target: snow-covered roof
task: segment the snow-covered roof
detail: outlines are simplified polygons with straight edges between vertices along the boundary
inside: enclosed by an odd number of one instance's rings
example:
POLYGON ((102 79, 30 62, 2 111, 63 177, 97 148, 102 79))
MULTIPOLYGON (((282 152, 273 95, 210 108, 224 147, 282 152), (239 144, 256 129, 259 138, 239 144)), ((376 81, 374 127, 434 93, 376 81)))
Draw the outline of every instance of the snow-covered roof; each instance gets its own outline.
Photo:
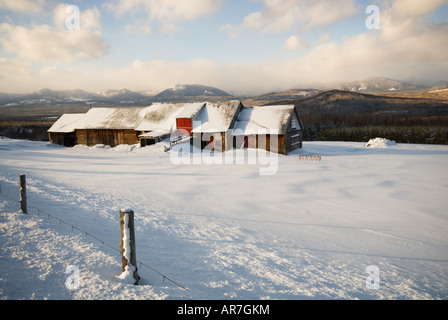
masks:
POLYGON ((135 130, 144 131, 149 131, 158 130, 167 132, 171 132, 175 126, 175 115, 179 112, 182 107, 182 104, 168 103, 154 103, 149 107, 140 123, 135 127, 135 130))
POLYGON ((233 129, 233 135, 240 135, 255 134, 261 130, 268 130, 267 134, 271 130, 278 130, 278 134, 285 134, 287 130, 294 109, 294 105, 277 105, 275 106, 245 107, 243 107, 238 115, 237 120, 233 129))
POLYGON ((200 102, 198 103, 191 103, 185 104, 181 111, 177 114, 177 118, 191 118, 197 114, 203 108, 205 104, 205 102, 200 102))
POLYGON ((102 107, 90 109, 87 113, 81 114, 64 114, 47 132, 72 132, 76 129, 110 129, 121 130, 125 129, 141 131, 153 131, 169 133, 176 129, 176 118, 191 118, 196 116, 195 121, 200 121, 200 125, 195 126, 192 132, 225 132, 230 126, 235 118, 241 102, 236 100, 219 102, 176 103, 155 103, 147 107, 102 107))
POLYGON ((196 121, 200 121, 200 125, 196 126, 192 131, 193 133, 204 132, 224 132, 229 129, 241 103, 240 101, 236 100, 230 100, 232 101, 218 102, 207 102, 205 106, 202 109, 196 121))
POLYGON ((81 118, 84 117, 85 113, 79 113, 77 114, 64 114, 52 125, 48 131, 48 132, 53 133, 67 133, 74 132, 81 118))
POLYGON ((150 138, 161 137, 166 135, 170 133, 163 130, 153 130, 155 131, 150 131, 150 132, 139 135, 139 137, 145 137, 150 138))
POLYGON ((134 129, 141 121, 148 107, 118 107, 108 108, 102 107, 100 108, 92 108, 84 115, 77 124, 79 126, 75 129, 134 129))

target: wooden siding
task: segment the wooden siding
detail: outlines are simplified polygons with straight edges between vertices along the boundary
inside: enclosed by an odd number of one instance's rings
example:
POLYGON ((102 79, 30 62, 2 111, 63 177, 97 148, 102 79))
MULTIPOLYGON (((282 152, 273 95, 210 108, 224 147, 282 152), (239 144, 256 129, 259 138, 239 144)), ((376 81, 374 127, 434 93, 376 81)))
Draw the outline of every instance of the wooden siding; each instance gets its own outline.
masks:
POLYGON ((273 140, 270 134, 260 135, 238 136, 233 136, 233 147, 237 149, 242 148, 243 143, 245 148, 255 148, 264 149, 271 152, 271 146, 274 151, 280 154, 287 154, 287 150, 285 142, 286 140, 285 135, 276 135, 277 139, 273 140), (272 145, 270 144, 272 140, 272 145))
POLYGON ((51 143, 56 144, 62 145, 67 147, 71 147, 75 145, 76 145, 76 137, 75 132, 71 133, 49 132, 49 139, 51 143))
POLYGON ((100 129, 97 130, 93 129, 80 129, 76 131, 77 144, 81 144, 89 146, 93 146, 97 144, 103 144, 108 145, 112 147, 122 144, 126 144, 131 145, 139 143, 139 139, 138 136, 140 132, 139 131, 124 129, 126 130, 100 129))
POLYGON ((302 133, 303 135, 302 128, 302 124, 300 118, 297 113, 296 109, 294 107, 293 111, 293 115, 288 126, 287 132, 285 138, 285 145, 286 143, 285 154, 286 154, 294 150, 302 148, 302 133), (296 122, 294 124, 293 126, 293 122, 296 122), (295 121, 294 120, 295 117, 295 121))

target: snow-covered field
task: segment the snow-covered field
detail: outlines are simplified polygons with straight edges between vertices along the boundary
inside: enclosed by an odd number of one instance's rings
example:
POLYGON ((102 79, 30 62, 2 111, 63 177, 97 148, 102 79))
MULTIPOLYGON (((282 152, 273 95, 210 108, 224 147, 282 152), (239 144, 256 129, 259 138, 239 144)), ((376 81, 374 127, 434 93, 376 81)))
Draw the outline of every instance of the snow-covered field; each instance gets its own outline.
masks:
MULTIPOLYGON (((261 164, 193 164, 175 165, 161 143, 141 149, 137 146, 121 146, 114 148, 62 147, 46 143, 4 139, 0 143, 0 299, 448 299, 448 146, 398 144, 379 148, 367 148, 364 143, 334 142, 304 142, 304 148, 287 156, 278 155, 278 169, 274 175, 260 175, 261 164), (140 285, 134 286, 119 279, 121 260, 118 253, 100 242, 34 210, 28 215, 18 213, 18 204, 5 197, 19 198, 18 177, 22 173, 27 175, 28 204, 61 219, 118 248, 120 238, 119 209, 132 208, 135 213, 137 259, 189 289, 184 290, 143 266, 139 267, 140 285), (70 291, 65 283, 71 275, 64 272, 69 265, 79 267, 80 287, 70 291), (320 155, 322 161, 311 161, 298 155, 320 155), (367 267, 380 272, 374 275, 366 273, 367 267)), ((245 151, 229 151, 243 155, 245 151)))

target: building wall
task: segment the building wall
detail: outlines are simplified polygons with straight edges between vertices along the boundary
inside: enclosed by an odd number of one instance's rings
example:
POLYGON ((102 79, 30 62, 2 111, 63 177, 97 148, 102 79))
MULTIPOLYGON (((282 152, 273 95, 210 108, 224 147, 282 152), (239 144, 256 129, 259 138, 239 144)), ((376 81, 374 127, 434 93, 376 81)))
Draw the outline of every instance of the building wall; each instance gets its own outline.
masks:
POLYGON ((49 133, 49 139, 51 143, 56 144, 63 145, 63 133, 60 133, 53 132, 49 133))
POLYGON ((233 136, 233 148, 240 149, 243 144, 248 148, 253 148, 264 149, 268 151, 272 151, 281 154, 287 154, 287 148, 286 139, 285 135, 275 135, 276 139, 272 138, 274 137, 269 134, 264 135, 260 135, 238 136, 233 136))
POLYGON ((49 139, 51 143, 56 144, 62 145, 67 147, 71 147, 75 145, 76 145, 76 138, 75 133, 68 133, 50 132, 49 135, 49 139))
POLYGON ((286 154, 294 150, 302 148, 302 143, 303 135, 302 124, 298 115, 295 109, 293 110, 294 114, 292 118, 296 119, 296 123, 293 123, 293 119, 291 119, 291 120, 288 126, 287 133, 285 138, 286 148, 286 154))
POLYGON ((122 144, 128 144, 130 145, 139 143, 139 139, 138 136, 140 132, 133 130, 124 130, 102 129, 85 129, 81 130, 76 130, 77 144, 81 144, 89 146, 93 146, 97 144, 103 144, 108 145, 112 147, 122 144))

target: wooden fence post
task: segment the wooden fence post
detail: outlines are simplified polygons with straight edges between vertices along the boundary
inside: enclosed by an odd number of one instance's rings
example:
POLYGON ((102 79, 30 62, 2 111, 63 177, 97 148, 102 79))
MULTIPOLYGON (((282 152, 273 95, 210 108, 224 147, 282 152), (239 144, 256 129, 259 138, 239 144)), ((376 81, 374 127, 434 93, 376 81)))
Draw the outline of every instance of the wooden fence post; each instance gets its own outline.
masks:
POLYGON ((134 211, 127 209, 119 211, 120 217, 121 240, 119 244, 121 252, 122 268, 122 272, 119 277, 122 279, 128 278, 129 276, 133 277, 135 286, 137 285, 140 278, 137 271, 137 264, 135 242, 134 219, 134 211))
POLYGON ((20 212, 27 214, 27 206, 26 187, 26 177, 24 174, 20 174, 19 178, 20 196, 20 212))

